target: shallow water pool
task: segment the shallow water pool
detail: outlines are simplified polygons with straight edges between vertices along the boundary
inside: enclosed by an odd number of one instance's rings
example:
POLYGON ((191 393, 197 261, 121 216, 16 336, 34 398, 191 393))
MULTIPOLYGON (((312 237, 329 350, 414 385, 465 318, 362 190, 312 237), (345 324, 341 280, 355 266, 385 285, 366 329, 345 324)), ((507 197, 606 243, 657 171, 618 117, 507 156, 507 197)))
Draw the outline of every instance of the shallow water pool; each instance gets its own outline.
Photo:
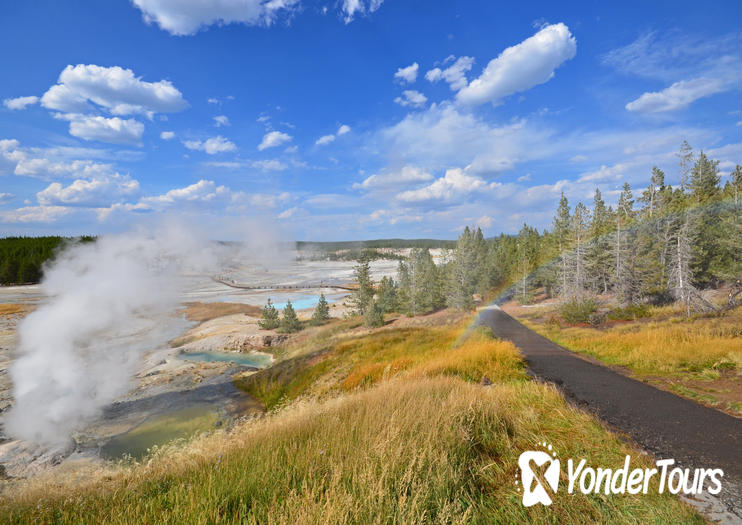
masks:
POLYGON ((266 368, 272 364, 272 358, 269 354, 251 353, 217 352, 184 352, 180 354, 181 358, 188 361, 203 362, 231 362, 239 365, 260 368, 266 368))
MULTIPOLYGON (((302 295, 296 295, 287 298, 277 297, 278 302, 274 303, 275 309, 282 310, 286 305, 288 300, 291 300, 293 308, 296 310, 302 310, 316 307, 319 301, 319 295, 311 294, 306 294, 302 295)), ((328 303, 329 304, 336 302, 346 296, 348 294, 329 294, 325 296, 328 303)))
POLYGON ((113 437, 101 448, 100 455, 106 459, 116 460, 129 456, 137 460, 144 458, 152 447, 160 446, 177 439, 189 438, 198 433, 211 430, 215 428, 220 419, 219 415, 213 406, 202 405, 190 407, 160 415, 151 416, 143 422, 127 432, 113 437))

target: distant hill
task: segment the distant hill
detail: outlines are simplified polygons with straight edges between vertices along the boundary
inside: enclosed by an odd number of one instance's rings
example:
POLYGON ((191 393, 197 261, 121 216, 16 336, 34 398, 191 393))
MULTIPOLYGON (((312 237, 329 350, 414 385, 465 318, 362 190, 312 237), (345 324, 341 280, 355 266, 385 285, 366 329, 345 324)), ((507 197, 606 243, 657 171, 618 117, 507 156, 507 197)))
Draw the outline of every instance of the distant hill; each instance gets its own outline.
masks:
POLYGON ((437 248, 453 248, 457 245, 455 240, 423 239, 405 239, 395 238, 393 239, 382 239, 355 241, 318 242, 308 241, 297 241, 296 245, 299 250, 318 250, 327 251, 389 248, 399 249, 410 248, 426 248, 430 249, 437 248))

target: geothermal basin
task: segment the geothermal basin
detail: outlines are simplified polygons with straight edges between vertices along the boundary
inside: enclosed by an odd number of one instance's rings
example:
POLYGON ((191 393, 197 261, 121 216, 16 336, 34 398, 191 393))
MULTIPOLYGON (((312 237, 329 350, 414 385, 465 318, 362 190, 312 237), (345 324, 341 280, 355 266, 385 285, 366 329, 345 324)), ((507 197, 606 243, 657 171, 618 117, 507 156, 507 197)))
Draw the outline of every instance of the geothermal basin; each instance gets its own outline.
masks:
MULTIPOLYGON (((180 298, 181 305, 192 305, 173 313, 186 318, 183 330, 165 346, 152 348, 145 353, 130 380, 130 388, 81 428, 77 429, 65 444, 51 447, 16 439, 4 432, 3 415, 13 403, 13 394, 8 369, 15 358, 18 345, 18 325, 30 311, 50 300, 38 285, 7 287, 0 287, 0 306, 15 305, 4 315, 0 309, 0 467, 0 473, 15 478, 22 478, 63 466, 125 458, 141 459, 154 447, 201 432, 228 426, 235 418, 263 413, 258 402, 234 386, 232 379, 237 374, 249 373, 272 365, 275 344, 282 342, 285 336, 260 329, 258 323, 261 308, 269 297, 279 310, 290 300, 301 318, 309 318, 321 292, 327 297, 332 317, 344 317, 346 310, 344 303, 349 292, 332 286, 352 282, 354 262, 336 261, 294 261, 270 269, 258 266, 233 264, 226 273, 236 283, 275 289, 239 289, 217 282, 213 275, 187 274, 180 298), (324 288, 301 288, 302 283, 326 283, 324 288), (192 318, 189 311, 197 312, 192 318)), ((373 261, 371 268, 374 281, 396 273, 397 262, 392 260, 373 261)))

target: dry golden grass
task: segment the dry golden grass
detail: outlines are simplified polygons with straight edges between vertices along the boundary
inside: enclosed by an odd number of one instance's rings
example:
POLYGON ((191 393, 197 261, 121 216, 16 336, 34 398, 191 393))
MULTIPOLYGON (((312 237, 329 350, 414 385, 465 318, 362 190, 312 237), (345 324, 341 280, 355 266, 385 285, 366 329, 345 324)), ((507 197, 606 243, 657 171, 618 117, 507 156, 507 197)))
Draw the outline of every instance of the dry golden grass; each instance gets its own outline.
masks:
POLYGON ((525 378, 523 364, 516 349, 511 343, 495 340, 483 329, 476 330, 461 343, 458 339, 469 320, 450 326, 426 327, 408 327, 396 329, 383 329, 361 335, 336 337, 325 341, 319 354, 305 353, 271 368, 236 381, 236 385, 262 401, 268 410, 302 396, 321 397, 359 388, 367 388, 382 380, 400 376, 417 377, 435 375, 454 375, 470 381, 480 382, 485 375, 492 381, 503 381, 525 378))
POLYGON ((627 367, 637 374, 676 377, 691 375, 696 376, 710 370, 735 369, 742 374, 742 309, 738 309, 723 317, 699 317, 687 319, 677 312, 664 308, 653 310, 653 319, 628 322, 605 328, 560 327, 554 324, 524 320, 526 325, 567 348, 593 356, 607 363, 627 367))
MULTIPOLYGON (((12 523, 260 523, 291 524, 340 523, 648 523, 701 523, 700 518, 674 497, 654 495, 592 496, 559 494, 551 507, 523 508, 515 483, 519 452, 547 438, 562 457, 585 457, 590 464, 621 465, 625 453, 635 454, 590 417, 567 406, 559 394, 549 387, 522 381, 487 388, 452 377, 435 377, 387 381, 373 388, 325 401, 303 401, 262 419, 243 424, 231 432, 202 437, 188 447, 164 449, 144 466, 126 469, 105 479, 73 487, 50 484, 30 486, 7 496, 1 506, 0 519, 12 523)), ((635 456, 636 466, 647 462, 635 456)))
POLYGON ((7 492, 0 501, 0 521, 14 523, 261 523, 284 524, 353 523, 702 523, 700 517, 673 496, 655 494, 610 496, 557 494, 551 507, 523 508, 515 482, 518 455, 543 440, 550 442, 561 458, 586 458, 589 464, 621 467, 625 454, 631 454, 636 467, 648 464, 637 451, 628 448, 590 416, 569 406, 555 389, 529 381, 514 347, 477 330, 464 342, 459 341, 464 325, 454 327, 386 329, 360 336, 344 336, 334 327, 326 327, 326 346, 318 349, 319 333, 303 343, 297 357, 258 374, 243 387, 256 392, 273 411, 261 418, 241 423, 233 429, 202 436, 185 445, 175 444, 160 450, 144 464, 103 471, 86 483, 71 484, 59 479, 36 480, 7 492), (490 387, 478 384, 484 374, 495 383, 490 387))

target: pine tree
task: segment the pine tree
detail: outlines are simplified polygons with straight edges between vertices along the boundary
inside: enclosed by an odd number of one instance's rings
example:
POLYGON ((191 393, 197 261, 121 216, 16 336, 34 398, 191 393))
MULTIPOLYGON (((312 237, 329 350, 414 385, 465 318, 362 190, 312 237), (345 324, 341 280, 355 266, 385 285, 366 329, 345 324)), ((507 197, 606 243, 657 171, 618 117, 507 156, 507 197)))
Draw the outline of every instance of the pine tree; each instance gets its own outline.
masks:
POLYGON ((680 191, 684 193, 688 185, 693 164, 693 151, 688 142, 685 139, 682 143, 678 154, 680 169, 680 191))
POLYGON ((713 161, 708 158, 702 150, 698 158, 691 171, 690 187, 695 202, 701 204, 714 199, 720 192, 719 185, 720 181, 719 168, 718 170, 719 161, 713 161))
POLYGON ((268 330, 277 329, 280 323, 279 320, 279 314, 272 302, 268 297, 267 302, 262 311, 261 320, 257 323, 261 329, 268 330))
POLYGON ((297 332, 301 329, 301 325, 299 320, 293 307, 290 300, 288 300, 283 310, 283 315, 280 324, 280 328, 282 332, 289 333, 297 332))
POLYGON ((616 213, 616 230, 614 234, 614 242, 615 268, 614 277, 617 291, 623 302, 630 303, 634 301, 637 284, 634 271, 634 252, 630 247, 631 233, 628 228, 634 220, 633 197, 629 183, 625 183, 619 198, 616 213))
POLYGON ((378 299, 377 304, 384 314, 397 311, 398 308, 397 303, 397 293, 396 286, 393 279, 388 276, 384 276, 380 282, 377 295, 378 299))
POLYGON ((405 261, 400 261, 398 266, 397 275, 397 280, 398 284, 397 289, 397 305, 400 312, 411 316, 411 302, 410 298, 411 292, 411 281, 409 267, 405 261))
POLYGON ((409 314, 416 315, 427 313, 434 309, 437 303, 438 283, 437 269, 428 248, 412 248, 409 259, 410 285, 410 293, 409 314))
POLYGON ((537 230, 524 224, 519 232, 516 243, 518 261, 519 287, 519 293, 521 302, 525 304, 530 296, 528 282, 528 278, 537 263, 537 259, 536 255, 539 235, 537 230))
POLYGON ((657 166, 653 167, 649 185, 638 200, 644 204, 639 213, 639 217, 643 219, 636 229, 635 251, 637 255, 637 274, 641 283, 640 290, 644 293, 651 293, 662 291, 665 286, 666 255, 668 251, 667 238, 667 219, 665 215, 665 200, 667 196, 667 188, 664 183, 665 175, 657 166))
POLYGON ((364 323, 366 327, 372 328, 379 327, 384 325, 384 315, 382 310, 376 301, 372 299, 369 303, 364 316, 364 323))
POLYGON ((320 325, 324 323, 330 319, 329 306, 323 293, 321 293, 318 303, 314 311, 310 320, 310 324, 315 326, 320 325))
POLYGON ((665 185, 665 175, 663 171, 656 166, 653 166, 650 183, 639 200, 646 205, 642 211, 644 215, 650 219, 652 219, 657 208, 660 207, 660 201, 665 185))
POLYGON ((733 197, 735 206, 739 206, 740 202, 740 198, 742 193, 742 166, 737 164, 734 171, 730 174, 731 181, 731 185, 733 189, 733 197))
POLYGON ((358 315, 363 315, 369 302, 373 298, 374 292, 373 286, 370 275, 370 266, 367 258, 361 258, 358 262, 354 269, 354 276, 355 280, 358 285, 358 289, 353 294, 351 301, 354 312, 358 315))
POLYGON ((586 264, 588 272, 590 276, 589 280, 603 293, 607 293, 611 279, 612 261, 610 242, 608 236, 612 228, 611 210, 607 208, 600 191, 597 187, 594 196, 592 219, 590 227, 590 234, 591 240, 587 249, 586 264))
POLYGON ((722 271, 723 263, 723 249, 718 241, 722 236, 719 219, 719 210, 716 204, 720 198, 720 178, 718 166, 719 161, 710 160, 702 150, 692 169, 690 187, 692 200, 698 206, 690 213, 691 229, 699 234, 692 239, 692 262, 694 277, 700 284, 708 284, 716 281, 716 276, 722 271))
POLYGON ((736 165, 735 170, 731 173, 728 193, 731 197, 729 205, 725 207, 722 219, 720 244, 724 254, 724 267, 721 272, 724 278, 737 280, 742 272, 742 166, 736 165))
POLYGON ((488 292, 492 285, 488 262, 488 247, 481 228, 477 227, 472 240, 474 252, 475 252, 477 273, 475 287, 476 294, 484 295, 488 292))
POLYGON ((467 226, 458 239, 451 263, 447 292, 448 304, 452 307, 459 310, 471 310, 474 306, 473 295, 475 291, 477 282, 477 256, 471 231, 467 226))

